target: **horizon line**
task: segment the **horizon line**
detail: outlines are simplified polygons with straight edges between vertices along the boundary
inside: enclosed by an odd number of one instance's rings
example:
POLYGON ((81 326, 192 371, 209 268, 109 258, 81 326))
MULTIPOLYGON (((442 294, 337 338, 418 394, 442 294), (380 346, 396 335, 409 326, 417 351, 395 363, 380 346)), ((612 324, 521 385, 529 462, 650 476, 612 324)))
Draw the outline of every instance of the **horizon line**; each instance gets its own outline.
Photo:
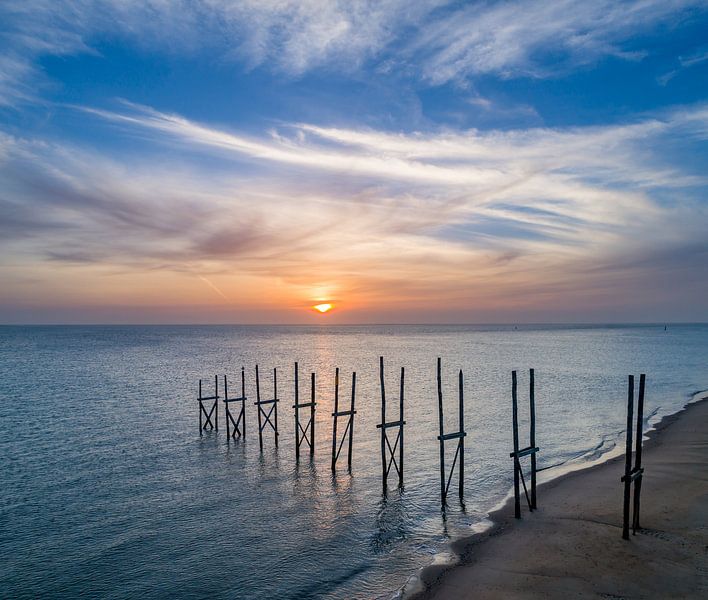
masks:
POLYGON ((169 327, 186 326, 202 326, 225 327, 231 326, 248 327, 337 327, 388 326, 456 326, 497 327, 520 326, 608 326, 613 325, 636 326, 700 325, 708 325, 708 321, 606 321, 588 322, 578 321, 558 322, 552 321, 520 322, 504 322, 486 323, 458 322, 442 323, 428 322, 406 323, 269 323, 158 323, 153 322, 115 323, 96 322, 88 323, 61 323, 57 322, 37 323, 0 323, 0 327, 27 327, 54 326, 58 327, 83 326, 164 326, 169 327))

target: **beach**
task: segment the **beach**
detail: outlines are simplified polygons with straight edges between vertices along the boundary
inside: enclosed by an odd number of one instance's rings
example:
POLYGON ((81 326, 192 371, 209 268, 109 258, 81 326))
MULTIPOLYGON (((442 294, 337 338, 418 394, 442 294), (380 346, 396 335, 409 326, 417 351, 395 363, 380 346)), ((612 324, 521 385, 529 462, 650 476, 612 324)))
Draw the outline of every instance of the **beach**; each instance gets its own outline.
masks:
POLYGON ((603 464, 569 474, 544 484, 539 488, 538 509, 532 513, 524 510, 521 521, 513 518, 513 501, 489 516, 496 524, 486 533, 459 540, 452 545, 460 560, 455 566, 430 566, 420 576, 426 590, 415 596, 416 600, 519 598, 599 598, 610 599, 639 598, 706 598, 708 592, 708 396, 678 413, 664 418, 644 441, 644 478, 641 503, 641 529, 627 541, 621 539, 624 456, 617 457, 603 464))

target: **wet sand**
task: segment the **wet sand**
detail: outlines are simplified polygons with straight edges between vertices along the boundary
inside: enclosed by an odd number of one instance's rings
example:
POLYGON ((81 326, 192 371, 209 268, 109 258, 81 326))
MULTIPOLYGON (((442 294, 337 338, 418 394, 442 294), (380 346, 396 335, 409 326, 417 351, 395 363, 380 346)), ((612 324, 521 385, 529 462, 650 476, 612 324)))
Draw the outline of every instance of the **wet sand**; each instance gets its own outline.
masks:
POLYGON ((526 509, 520 522, 513 518, 513 501, 490 516, 498 525, 484 534, 460 540, 453 545, 461 563, 452 567, 429 567, 421 573, 425 591, 415 596, 416 600, 443 599, 599 598, 609 600, 637 598, 708 598, 708 397, 675 415, 665 418, 644 442, 643 464, 645 468, 640 522, 643 528, 628 541, 621 539, 624 456, 600 465, 567 475, 538 487, 539 509, 530 514, 526 509))

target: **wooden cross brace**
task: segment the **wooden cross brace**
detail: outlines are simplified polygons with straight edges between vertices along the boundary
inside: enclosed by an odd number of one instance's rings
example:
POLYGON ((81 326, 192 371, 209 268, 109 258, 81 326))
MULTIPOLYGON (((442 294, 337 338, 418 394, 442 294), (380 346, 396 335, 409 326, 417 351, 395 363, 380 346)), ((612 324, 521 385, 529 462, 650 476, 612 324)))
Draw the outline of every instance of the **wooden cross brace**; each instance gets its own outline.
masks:
POLYGON ((219 397, 218 392, 218 376, 215 376, 215 392, 213 396, 206 397, 202 395, 202 380, 199 378, 199 393, 198 397, 199 409, 199 422, 200 436, 207 428, 218 431, 218 401, 219 397), (208 412, 203 402, 213 402, 208 412), (212 416, 214 417, 212 422, 212 416))
POLYGON ((273 430, 275 446, 278 447, 279 434, 278 429, 278 406, 279 400, 277 396, 277 368, 273 368, 273 391, 274 395, 273 399, 267 400, 261 400, 260 395, 260 389, 259 368, 256 364, 256 394, 257 400, 253 404, 257 406, 258 412, 259 442, 260 449, 263 450, 263 431, 268 425, 273 430), (271 405, 268 411, 263 407, 267 405, 271 405))
POLYGON ((225 405, 227 432, 227 439, 241 437, 245 438, 246 429, 245 414, 245 404, 247 400, 245 393, 245 376, 244 369, 242 366, 241 373, 241 397, 237 398, 229 398, 228 393, 228 384, 226 375, 224 375, 224 397, 223 401, 225 405), (241 402, 237 419, 234 418, 229 405, 233 402, 241 402))

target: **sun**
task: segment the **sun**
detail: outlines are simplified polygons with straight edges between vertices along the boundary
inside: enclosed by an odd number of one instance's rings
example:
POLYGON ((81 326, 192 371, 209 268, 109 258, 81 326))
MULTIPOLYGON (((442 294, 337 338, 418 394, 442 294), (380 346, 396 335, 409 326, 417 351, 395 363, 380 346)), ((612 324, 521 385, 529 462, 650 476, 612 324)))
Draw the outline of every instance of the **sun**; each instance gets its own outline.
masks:
POLYGON ((312 308, 317 311, 321 313, 326 313, 330 311, 333 307, 333 305, 329 303, 321 303, 323 304, 314 305, 312 308))

